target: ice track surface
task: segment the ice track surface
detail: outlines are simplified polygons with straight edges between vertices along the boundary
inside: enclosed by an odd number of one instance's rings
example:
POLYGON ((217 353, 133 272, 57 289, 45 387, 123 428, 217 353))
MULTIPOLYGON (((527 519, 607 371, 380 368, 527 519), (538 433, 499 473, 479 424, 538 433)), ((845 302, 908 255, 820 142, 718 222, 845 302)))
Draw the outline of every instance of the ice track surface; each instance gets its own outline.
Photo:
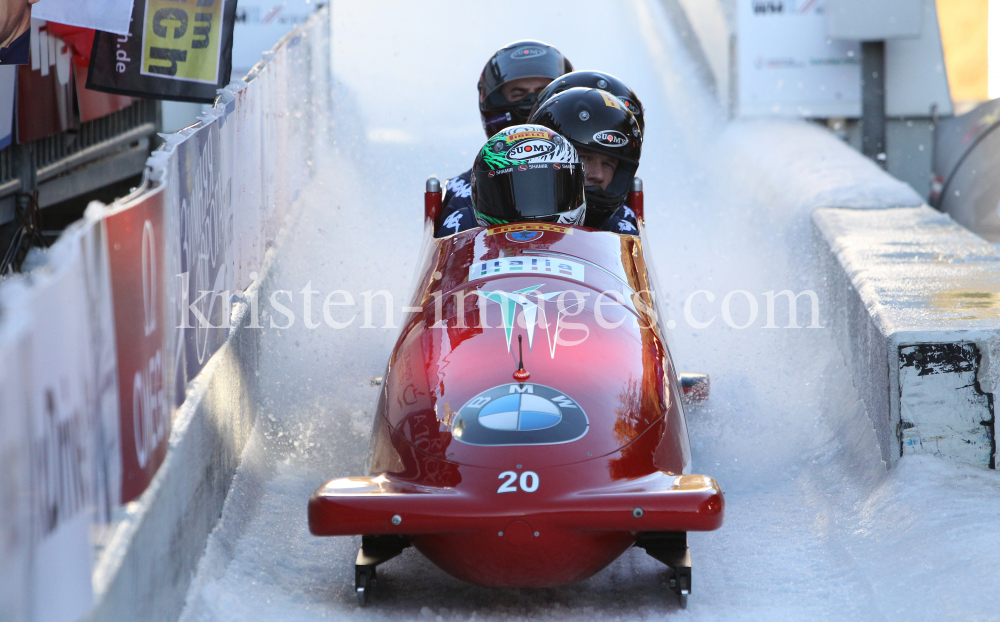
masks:
MULTIPOLYGON (((684 321, 683 300, 697 289, 713 291, 717 301, 693 306, 699 320, 719 314, 721 297, 733 290, 751 291, 763 305, 763 291, 821 289, 811 258, 808 217, 758 199, 735 154, 748 149, 745 125, 726 126, 657 0, 629 2, 534 2, 518 11, 490 3, 344 3, 333 0, 334 143, 302 197, 265 290, 294 290, 297 322, 287 330, 265 329, 260 371, 263 391, 261 414, 216 529, 188 593, 183 622, 348 619, 511 620, 636 619, 797 620, 1000 620, 1000 475, 927 457, 906 457, 889 473, 880 461, 873 432, 828 329, 763 329, 763 316, 745 331, 728 328, 719 316, 709 329, 695 330, 684 321), (664 567, 634 548, 591 580, 555 590, 494 590, 463 584, 440 571, 412 549, 379 569, 380 589, 369 608, 357 609, 352 568, 360 538, 319 539, 308 534, 305 509, 310 492, 330 477, 361 474, 377 389, 369 381, 382 373, 398 329, 361 327, 362 313, 349 329, 335 330, 322 323, 321 300, 332 290, 392 292, 397 326, 408 297, 421 239, 423 181, 432 173, 443 179, 466 169, 483 140, 474 85, 484 62, 496 48, 518 38, 538 38, 558 46, 578 68, 601 69, 621 77, 639 93, 648 111, 643 163, 650 248, 676 327, 667 332, 680 369, 711 373, 714 394, 706 405, 688 412, 696 471, 714 476, 727 492, 727 520, 721 531, 692 535, 693 591, 687 611, 677 610, 664 567), (302 323, 303 287, 321 292, 313 298, 313 330, 302 323)), ((744 323, 749 311, 738 294, 732 307, 734 321, 744 323)), ((374 325, 384 325, 383 309, 375 304, 374 325)))

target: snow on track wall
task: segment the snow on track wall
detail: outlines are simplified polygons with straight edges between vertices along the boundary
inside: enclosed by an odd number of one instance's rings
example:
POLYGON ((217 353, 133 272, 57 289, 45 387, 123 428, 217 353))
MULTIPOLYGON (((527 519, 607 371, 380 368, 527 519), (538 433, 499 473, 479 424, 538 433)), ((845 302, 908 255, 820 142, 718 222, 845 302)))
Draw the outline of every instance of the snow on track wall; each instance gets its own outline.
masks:
POLYGON ((267 253, 290 207, 312 174, 312 155, 328 137, 322 125, 330 99, 329 10, 324 8, 281 41, 246 78, 227 87, 199 123, 172 136, 149 159, 144 187, 110 206, 92 205, 83 219, 68 229, 52 249, 29 258, 35 268, 25 276, 7 279, 0 287, 0 464, 4 469, 0 518, 0 618, 14 621, 175 620, 208 534, 217 520, 256 412, 256 370, 260 331, 251 329, 248 300, 256 296, 267 253))

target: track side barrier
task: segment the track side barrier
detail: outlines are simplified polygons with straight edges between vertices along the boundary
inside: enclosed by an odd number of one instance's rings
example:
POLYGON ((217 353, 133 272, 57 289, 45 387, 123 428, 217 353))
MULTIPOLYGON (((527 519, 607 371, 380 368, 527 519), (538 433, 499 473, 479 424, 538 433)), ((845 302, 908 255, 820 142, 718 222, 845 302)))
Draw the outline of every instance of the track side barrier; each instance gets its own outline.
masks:
POLYGON ((144 186, 109 206, 93 203, 82 220, 69 227, 50 251, 29 257, 30 273, 0 283, 0 460, 5 476, 0 479, 0 619, 22 622, 96 620, 174 620, 180 612, 190 579, 219 515, 256 415, 259 338, 248 303, 255 299, 288 210, 312 175, 313 155, 328 137, 323 121, 330 102, 329 9, 325 7, 284 38, 244 80, 229 85, 198 123, 173 135, 148 159, 144 186))
MULTIPOLYGON (((906 453, 926 453, 995 469, 994 395, 1000 382, 1000 257, 995 248, 923 202, 913 189, 890 176, 828 132, 806 122, 776 121, 736 121, 726 130, 724 151, 740 164, 740 180, 775 221, 793 228, 811 226, 814 253, 826 285, 822 293, 823 325, 832 329, 877 436, 882 460, 889 468, 906 453)), ((809 252, 807 248, 793 248, 792 252, 809 252)), ((804 238, 797 232, 789 241, 804 238)))

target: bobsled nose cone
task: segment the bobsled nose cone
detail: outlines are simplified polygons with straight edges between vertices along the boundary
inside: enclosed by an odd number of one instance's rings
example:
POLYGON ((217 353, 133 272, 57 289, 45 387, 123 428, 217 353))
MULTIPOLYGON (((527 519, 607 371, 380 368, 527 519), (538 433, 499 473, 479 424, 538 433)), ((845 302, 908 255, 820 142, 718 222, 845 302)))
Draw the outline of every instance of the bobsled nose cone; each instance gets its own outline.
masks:
POLYGON ((513 521, 506 526, 503 531, 503 536, 508 543, 514 546, 522 546, 531 542, 534 536, 534 531, 528 523, 520 521, 513 521))

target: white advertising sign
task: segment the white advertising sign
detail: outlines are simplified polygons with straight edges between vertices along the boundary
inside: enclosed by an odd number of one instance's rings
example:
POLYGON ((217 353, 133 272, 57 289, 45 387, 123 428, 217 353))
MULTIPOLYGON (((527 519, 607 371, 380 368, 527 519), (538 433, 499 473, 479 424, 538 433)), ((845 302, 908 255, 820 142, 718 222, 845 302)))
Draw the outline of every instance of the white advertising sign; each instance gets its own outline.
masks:
POLYGON ((93 556, 90 540, 95 464, 93 434, 88 413, 88 392, 93 390, 82 371, 92 361, 84 305, 84 276, 78 253, 69 253, 54 262, 55 273, 33 288, 29 302, 31 316, 37 328, 32 337, 30 407, 32 414, 30 437, 32 460, 33 519, 35 531, 33 609, 35 619, 56 622, 75 622, 85 615, 92 604, 91 577, 93 556))
POLYGON ((36 19, 109 32, 121 35, 125 35, 129 33, 133 4, 133 0, 46 0, 33 5, 32 17, 36 19))
POLYGON ((861 116, 861 89, 860 46, 858 42, 835 41, 827 37, 826 0, 738 0, 738 116, 773 116, 819 118, 839 117, 856 118, 861 116))

